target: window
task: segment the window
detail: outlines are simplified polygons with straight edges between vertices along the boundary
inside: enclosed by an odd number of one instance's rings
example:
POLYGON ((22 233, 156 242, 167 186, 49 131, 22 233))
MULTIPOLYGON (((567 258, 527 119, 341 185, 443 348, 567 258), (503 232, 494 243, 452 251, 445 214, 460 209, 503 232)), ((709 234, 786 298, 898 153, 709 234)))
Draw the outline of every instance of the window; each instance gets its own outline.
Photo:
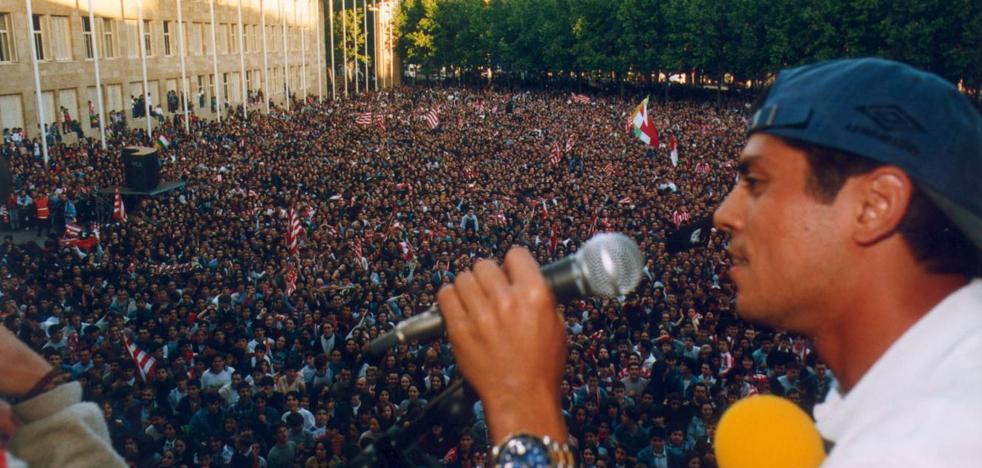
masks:
POLYGON ((32 21, 33 31, 36 53, 36 60, 45 60, 44 39, 42 28, 42 15, 33 15, 32 21))
POLYGON ((238 25, 231 23, 227 25, 228 34, 226 34, 227 42, 227 48, 226 46, 227 53, 237 53, 239 44, 238 39, 238 25))
POLYGON ((128 54, 130 58, 140 58, 140 45, 137 24, 135 20, 125 20, 125 26, 127 34, 128 47, 128 54))
POLYGON ((92 25, 89 21, 89 18, 86 16, 81 17, 82 24, 82 28, 83 40, 85 52, 85 59, 93 59, 93 34, 92 25))
POLYGON ((103 36, 103 47, 102 49, 103 57, 108 58, 112 58, 116 56, 117 46, 116 48, 115 33, 116 25, 115 21, 109 18, 102 18, 103 36))
POLYGON ((152 24, 151 20, 144 20, 144 25, 143 30, 145 51, 145 55, 148 57, 153 56, 152 41, 152 30, 151 28, 152 24))
POLYGON ((10 62, 14 61, 13 54, 15 50, 12 41, 11 24, 10 13, 0 13, 0 62, 10 62))
POLYGON ((20 128, 24 128, 22 103, 21 99, 21 95, 15 94, 5 95, 0 96, 0 128, 7 129, 20 128))
POLYGON ((69 19, 67 16, 51 16, 49 21, 50 31, 50 45, 53 58, 58 61, 67 61, 72 60, 69 19))
POLYGON ((172 55, 171 38, 171 21, 163 21, 162 25, 163 29, 163 39, 164 55, 172 55))

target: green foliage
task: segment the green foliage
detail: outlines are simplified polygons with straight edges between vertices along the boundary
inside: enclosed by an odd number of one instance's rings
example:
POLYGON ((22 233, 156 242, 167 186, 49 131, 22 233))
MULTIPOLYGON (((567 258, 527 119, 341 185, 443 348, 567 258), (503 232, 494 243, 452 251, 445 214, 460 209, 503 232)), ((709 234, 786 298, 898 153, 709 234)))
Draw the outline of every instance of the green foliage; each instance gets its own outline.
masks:
MULTIPOLYGON (((340 9, 334 13, 334 29, 337 47, 339 51, 346 51, 348 63, 344 66, 349 74, 353 74, 356 63, 363 67, 370 57, 365 54, 366 31, 364 29, 364 13, 360 0, 356 3, 357 7, 353 6, 354 0, 348 0, 345 11, 340 9)), ((342 58, 343 54, 339 53, 337 57, 342 58)), ((335 2, 340 7, 340 2, 335 2)))
POLYGON ((675 0, 401 0, 396 15, 399 52, 407 63, 419 64, 425 70, 478 70, 486 68, 531 76, 560 73, 647 80, 654 72, 681 73, 717 80, 727 74, 738 80, 760 83, 781 68, 837 57, 876 55, 904 61, 976 87, 982 82, 982 2, 971 0, 675 0))

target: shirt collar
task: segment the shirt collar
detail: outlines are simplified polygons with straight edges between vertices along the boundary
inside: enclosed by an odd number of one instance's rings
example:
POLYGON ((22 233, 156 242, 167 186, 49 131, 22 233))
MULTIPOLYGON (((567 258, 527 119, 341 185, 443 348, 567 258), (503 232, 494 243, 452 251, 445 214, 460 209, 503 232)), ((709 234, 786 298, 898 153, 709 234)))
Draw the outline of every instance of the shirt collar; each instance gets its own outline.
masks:
POLYGON ((936 305, 892 344, 847 394, 843 395, 837 385, 830 390, 825 401, 814 408, 817 427, 824 438, 833 442, 840 440, 852 431, 861 430, 876 421, 883 412, 895 411, 881 401, 885 395, 892 395, 891 400, 902 401, 925 384, 925 375, 935 369, 936 365, 951 348, 938 341, 943 336, 945 343, 956 344, 964 338, 982 330, 982 317, 976 307, 982 300, 982 279, 974 279, 970 283, 951 294, 936 305))

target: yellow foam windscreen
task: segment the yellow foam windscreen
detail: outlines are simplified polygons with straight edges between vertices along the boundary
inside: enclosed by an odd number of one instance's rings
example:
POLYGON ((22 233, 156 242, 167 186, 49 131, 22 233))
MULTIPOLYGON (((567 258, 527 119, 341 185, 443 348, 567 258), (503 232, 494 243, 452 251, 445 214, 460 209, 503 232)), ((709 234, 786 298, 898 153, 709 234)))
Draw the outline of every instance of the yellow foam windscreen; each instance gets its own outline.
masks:
POLYGON ((821 437, 810 417, 796 405, 788 400, 772 395, 760 395, 739 400, 724 413, 717 427, 714 446, 719 468, 814 468, 820 466, 826 457, 821 437))

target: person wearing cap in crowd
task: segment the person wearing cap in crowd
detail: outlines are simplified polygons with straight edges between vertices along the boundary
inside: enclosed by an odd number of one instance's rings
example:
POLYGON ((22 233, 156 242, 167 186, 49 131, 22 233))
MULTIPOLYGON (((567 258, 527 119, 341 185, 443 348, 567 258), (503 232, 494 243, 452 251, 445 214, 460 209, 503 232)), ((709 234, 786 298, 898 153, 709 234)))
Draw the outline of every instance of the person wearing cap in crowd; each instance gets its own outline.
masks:
MULTIPOLYGON (((737 287, 736 308, 741 318, 804 334, 814 340, 818 354, 835 370, 839 385, 815 411, 821 434, 834 445, 825 466, 969 466, 975 462, 982 430, 982 374, 982 282, 978 278, 982 234, 982 117, 953 85, 934 75, 880 58, 826 61, 781 72, 749 125, 749 138, 740 157, 738 182, 713 217, 716 227, 730 234, 730 277, 737 287)), ((438 298, 460 368, 484 402, 493 440, 504 452, 545 444, 553 454, 568 437, 558 402, 566 345, 564 323, 533 257, 517 247, 506 255, 503 266, 481 260, 440 291, 438 298)), ((683 429, 671 430, 669 451, 685 452, 683 429)))

